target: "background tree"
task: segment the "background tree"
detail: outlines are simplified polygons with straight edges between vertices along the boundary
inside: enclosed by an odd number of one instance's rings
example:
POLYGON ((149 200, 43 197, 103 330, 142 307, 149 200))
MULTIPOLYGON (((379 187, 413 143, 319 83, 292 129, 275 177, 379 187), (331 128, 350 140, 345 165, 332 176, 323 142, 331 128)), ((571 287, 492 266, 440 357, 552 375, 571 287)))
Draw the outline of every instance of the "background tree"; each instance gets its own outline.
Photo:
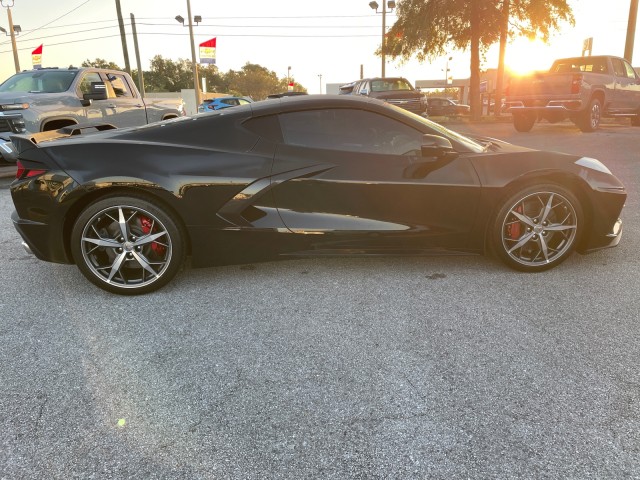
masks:
POLYGON ((96 59, 92 61, 88 59, 82 62, 81 66, 84 67, 101 68, 108 69, 121 70, 123 69, 113 62, 108 62, 105 60, 100 58, 96 58, 96 59))
MULTIPOLYGON (((215 65, 198 66, 199 78, 206 79, 207 92, 227 93, 242 96, 250 96, 255 100, 265 99, 269 94, 287 91, 288 81, 286 77, 278 78, 276 74, 266 68, 256 64, 247 63, 240 71, 231 70, 222 74, 215 65)), ((144 72, 145 92, 178 92, 184 89, 193 89, 192 61, 183 59, 173 60, 164 58, 160 55, 155 55, 151 61, 150 70, 144 72)), ((99 58, 93 61, 87 60, 81 65, 85 67, 108 68, 122 70, 118 65, 99 58)), ((132 76, 139 90, 137 71, 133 70, 132 76)), ((295 90, 306 92, 305 88, 296 83, 295 90)))
MULTIPOLYGON (((266 98, 270 94, 287 91, 287 78, 278 78, 275 72, 270 71, 266 68, 256 64, 247 63, 238 71, 230 70, 225 76, 229 86, 229 92, 238 95, 250 96, 255 100, 261 100, 266 98)), ((296 90, 301 91, 307 91, 302 86, 298 85, 296 90)))
POLYGON ((191 68, 191 62, 184 59, 179 59, 176 61, 169 59, 164 59, 161 55, 157 55, 152 58, 150 70, 144 72, 146 92, 177 92, 183 89, 193 88, 193 76, 191 68))
POLYGON ((509 30, 506 35, 512 38, 516 36, 525 35, 530 38, 537 37, 547 42, 551 31, 556 30, 563 21, 573 22, 573 16, 566 0, 511 0, 507 3, 502 0, 405 0, 397 4, 397 20, 388 33, 385 52, 393 57, 400 57, 406 60, 415 55, 421 61, 434 59, 454 49, 464 50, 469 49, 471 54, 470 75, 470 101, 473 116, 477 118, 481 112, 480 96, 479 92, 480 56, 500 38, 501 27, 503 23, 503 8, 508 7, 509 30))

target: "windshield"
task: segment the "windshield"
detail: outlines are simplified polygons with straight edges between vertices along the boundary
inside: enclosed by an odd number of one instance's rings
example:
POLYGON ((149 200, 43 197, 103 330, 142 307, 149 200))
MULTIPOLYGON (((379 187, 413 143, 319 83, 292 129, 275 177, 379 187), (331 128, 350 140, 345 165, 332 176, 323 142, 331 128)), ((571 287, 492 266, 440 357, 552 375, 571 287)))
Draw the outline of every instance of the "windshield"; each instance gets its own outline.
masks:
POLYGON ((31 93, 60 93, 68 90, 78 71, 50 71, 37 70, 35 71, 22 72, 12 76, 0 85, 0 92, 31 93))
POLYGON ((401 78, 395 79, 385 79, 373 80, 371 83, 371 89, 373 92, 394 91, 412 91, 413 89, 410 83, 406 80, 401 78))

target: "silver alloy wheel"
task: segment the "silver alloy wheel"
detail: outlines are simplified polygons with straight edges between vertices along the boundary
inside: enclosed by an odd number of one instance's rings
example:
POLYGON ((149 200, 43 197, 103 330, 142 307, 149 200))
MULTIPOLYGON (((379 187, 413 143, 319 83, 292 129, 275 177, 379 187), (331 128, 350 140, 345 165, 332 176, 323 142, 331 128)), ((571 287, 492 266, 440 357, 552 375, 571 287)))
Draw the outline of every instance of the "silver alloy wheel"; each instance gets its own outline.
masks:
POLYGON ((591 129, 594 130, 599 126, 601 117, 601 111, 600 102, 594 101, 591 106, 589 114, 589 120, 591 129))
POLYGON ((104 209, 93 215, 85 225, 80 239, 82 256, 86 264, 97 277, 106 283, 120 288, 137 289, 148 285, 158 280, 170 265, 172 254, 172 242, 166 227, 151 213, 138 207, 122 205, 116 205, 104 209))
POLYGON ((525 196, 510 207, 502 223, 502 244, 507 255, 516 262, 524 266, 533 267, 547 265, 561 258, 574 244, 578 228, 576 210, 570 201, 562 195, 555 192, 536 192, 525 196))

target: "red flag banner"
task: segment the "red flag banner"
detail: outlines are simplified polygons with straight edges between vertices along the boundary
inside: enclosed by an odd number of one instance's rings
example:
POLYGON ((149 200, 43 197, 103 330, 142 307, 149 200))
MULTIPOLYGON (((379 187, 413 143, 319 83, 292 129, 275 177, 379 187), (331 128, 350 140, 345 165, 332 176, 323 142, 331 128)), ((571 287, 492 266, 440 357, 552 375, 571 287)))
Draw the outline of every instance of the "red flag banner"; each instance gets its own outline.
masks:
POLYGON ((200 55, 200 64, 216 64, 216 37, 204 42, 199 45, 200 55))
POLYGON ((34 69, 37 69, 42 67, 42 62, 43 44, 41 44, 41 45, 34 50, 33 49, 32 56, 32 64, 34 69))

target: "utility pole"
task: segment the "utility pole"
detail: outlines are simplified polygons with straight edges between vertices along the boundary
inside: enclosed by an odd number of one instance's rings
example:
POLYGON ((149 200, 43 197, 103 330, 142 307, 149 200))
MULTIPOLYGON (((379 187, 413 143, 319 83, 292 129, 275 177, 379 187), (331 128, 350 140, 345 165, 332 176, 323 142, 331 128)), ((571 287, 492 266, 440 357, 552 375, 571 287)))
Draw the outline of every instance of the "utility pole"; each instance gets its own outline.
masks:
POLYGON ((128 50, 127 48, 125 32, 122 14, 120 0, 116 0, 116 4, 117 14, 121 39, 125 64, 125 71, 130 74, 131 72, 129 60, 128 50))
POLYGON ((639 0, 631 0, 630 6, 628 23, 626 40, 625 47, 624 58, 630 63, 632 63, 636 25, 639 0))
POLYGON ((200 90, 199 86, 198 73, 198 65, 196 57, 195 48, 193 29, 193 20, 191 12, 190 0, 187 0, 187 9, 189 24, 189 31, 191 47, 193 74, 194 85, 196 105, 196 111, 201 102, 200 90))
POLYGON ((144 82, 143 72, 142 70, 140 56, 138 44, 137 33, 134 14, 132 13, 130 14, 132 30, 134 42, 134 48, 138 73, 139 90, 143 99, 145 95, 144 82))
POLYGON ((8 21, 13 52, 16 73, 20 73, 20 67, 15 36, 14 26, 12 20, 11 9, 14 5, 14 0, 2 0, 0 3, 3 7, 7 8, 8 21))

